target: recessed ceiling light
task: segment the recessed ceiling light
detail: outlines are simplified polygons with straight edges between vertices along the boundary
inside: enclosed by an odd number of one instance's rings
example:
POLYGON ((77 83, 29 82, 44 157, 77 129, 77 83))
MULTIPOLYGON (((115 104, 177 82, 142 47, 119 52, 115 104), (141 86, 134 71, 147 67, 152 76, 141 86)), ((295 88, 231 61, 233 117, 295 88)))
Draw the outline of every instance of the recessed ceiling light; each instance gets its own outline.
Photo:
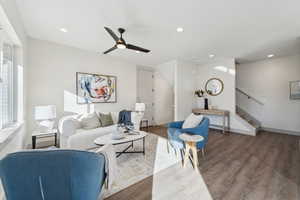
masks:
POLYGON ((141 52, 136 50, 136 51, 134 52, 139 53, 141 52))
POLYGON ((178 32, 183 32, 184 31, 182 27, 179 27, 175 30, 178 32))
POLYGON ((60 31, 66 33, 69 31, 65 28, 60 28, 60 31))
POLYGON ((270 54, 266 57, 270 58, 274 57, 274 54, 270 54))
POLYGON ((210 58, 214 58, 216 56, 214 54, 210 54, 209 57, 210 58))

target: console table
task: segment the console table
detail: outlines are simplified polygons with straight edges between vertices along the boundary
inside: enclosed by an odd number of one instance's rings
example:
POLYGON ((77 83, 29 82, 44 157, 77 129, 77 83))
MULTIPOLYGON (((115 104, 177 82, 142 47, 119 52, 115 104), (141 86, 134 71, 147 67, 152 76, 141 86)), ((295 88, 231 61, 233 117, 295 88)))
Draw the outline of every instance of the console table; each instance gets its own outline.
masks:
POLYGON ((229 134, 230 128, 230 111, 226 110, 216 109, 207 109, 209 110, 198 108, 196 108, 191 111, 195 114, 209 115, 220 116, 223 118, 223 122, 222 126, 223 130, 223 133, 224 135, 227 130, 229 134), (227 126, 226 123, 226 117, 227 119, 227 126))

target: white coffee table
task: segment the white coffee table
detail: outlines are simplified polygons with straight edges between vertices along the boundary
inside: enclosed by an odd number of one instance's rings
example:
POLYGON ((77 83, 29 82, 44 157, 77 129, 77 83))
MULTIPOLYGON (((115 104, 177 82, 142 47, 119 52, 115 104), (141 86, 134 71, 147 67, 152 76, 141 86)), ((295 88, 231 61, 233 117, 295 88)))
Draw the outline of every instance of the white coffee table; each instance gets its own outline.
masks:
POLYGON ((94 143, 97 145, 102 146, 107 144, 118 145, 128 143, 130 143, 131 144, 122 151, 118 152, 116 152, 117 156, 118 157, 123 154, 126 153, 141 153, 145 155, 145 138, 147 135, 147 133, 143 131, 139 131, 138 130, 139 134, 125 134, 125 137, 121 139, 113 139, 112 137, 112 133, 102 136, 94 140, 94 143), (137 140, 142 140, 143 142, 143 150, 141 151, 128 151, 129 149, 134 147, 134 141, 139 141, 137 140))

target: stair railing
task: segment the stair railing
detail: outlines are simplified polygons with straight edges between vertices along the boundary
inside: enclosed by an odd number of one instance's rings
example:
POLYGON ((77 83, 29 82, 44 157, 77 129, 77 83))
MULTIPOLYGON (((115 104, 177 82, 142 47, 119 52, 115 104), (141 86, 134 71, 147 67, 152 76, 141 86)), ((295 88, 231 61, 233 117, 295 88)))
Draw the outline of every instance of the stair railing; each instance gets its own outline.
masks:
POLYGON ((261 105, 263 105, 265 104, 256 98, 248 94, 242 90, 238 88, 236 88, 236 91, 246 96, 247 98, 252 100, 261 105))

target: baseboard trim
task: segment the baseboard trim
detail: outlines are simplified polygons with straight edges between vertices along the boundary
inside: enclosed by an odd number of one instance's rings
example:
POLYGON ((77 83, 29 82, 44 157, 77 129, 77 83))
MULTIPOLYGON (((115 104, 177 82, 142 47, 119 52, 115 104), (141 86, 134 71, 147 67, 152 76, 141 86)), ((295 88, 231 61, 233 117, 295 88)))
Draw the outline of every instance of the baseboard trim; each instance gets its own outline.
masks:
MULTIPOLYGON (((238 129, 230 128, 230 131, 228 132, 233 133, 247 135, 252 136, 256 136, 256 133, 250 132, 252 131, 247 131, 238 129)), ((223 128, 223 127, 218 125, 210 125, 209 129, 210 127, 210 129, 221 130, 222 132, 223 128)))
POLYGON ((261 127, 261 130, 264 131, 272 132, 276 133, 285 134, 291 135, 300 136, 300 132, 296 131, 292 131, 281 129, 272 128, 266 127, 261 127))
POLYGON ((169 123, 164 123, 166 124, 157 124, 151 126, 153 127, 166 127, 167 128, 169 123))
POLYGON ((252 136, 256 136, 256 132, 254 132, 238 129, 231 129, 231 132, 245 135, 252 136))

